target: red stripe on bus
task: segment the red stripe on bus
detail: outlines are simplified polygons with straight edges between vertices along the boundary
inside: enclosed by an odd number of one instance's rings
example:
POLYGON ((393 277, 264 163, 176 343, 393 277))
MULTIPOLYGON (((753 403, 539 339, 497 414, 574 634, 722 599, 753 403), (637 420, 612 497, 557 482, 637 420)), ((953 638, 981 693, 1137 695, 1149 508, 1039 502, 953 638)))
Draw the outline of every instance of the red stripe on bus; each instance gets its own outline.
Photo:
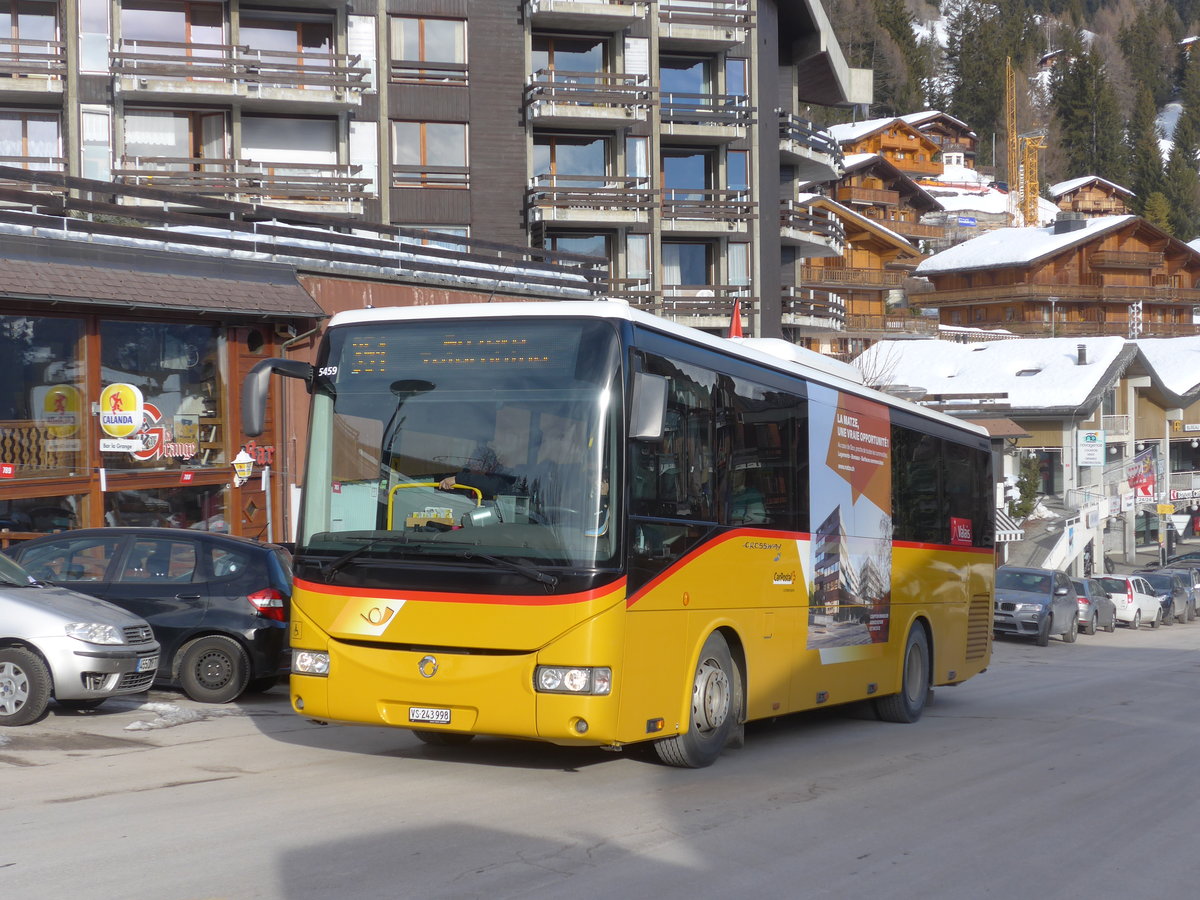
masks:
POLYGON ((417 602, 465 603, 487 605, 539 606, 564 605, 586 603, 617 593, 625 588, 626 579, 622 577, 606 585, 589 591, 570 594, 538 596, 470 594, 380 589, 345 588, 296 579, 295 587, 312 593, 341 597, 355 597, 369 599, 390 599, 417 602))
POLYGON ((811 536, 807 533, 790 532, 782 535, 778 532, 759 529, 739 529, 723 533, 698 546, 648 582, 635 594, 626 599, 627 608, 631 606, 681 568, 703 553, 708 552, 717 546, 731 540, 751 538, 761 538, 773 540, 778 542, 808 540, 811 536))

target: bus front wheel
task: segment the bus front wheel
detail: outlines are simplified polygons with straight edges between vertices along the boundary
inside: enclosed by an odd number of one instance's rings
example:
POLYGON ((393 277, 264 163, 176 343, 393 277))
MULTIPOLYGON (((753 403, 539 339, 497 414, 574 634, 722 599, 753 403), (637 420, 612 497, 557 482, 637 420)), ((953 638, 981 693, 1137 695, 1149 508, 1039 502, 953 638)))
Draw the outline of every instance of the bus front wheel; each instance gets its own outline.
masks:
POLYGON ((707 639, 701 651, 693 679, 690 718, 687 731, 656 743, 654 748, 662 762, 678 767, 701 768, 710 765, 716 760, 739 726, 741 687, 740 675, 730 653, 726 639, 715 631, 707 639))
POLYGON ((901 688, 899 693, 877 699, 875 703, 877 713, 882 720, 891 722, 904 723, 916 722, 921 716, 926 703, 930 687, 930 655, 928 639, 922 626, 916 623, 910 629, 905 646, 901 688))

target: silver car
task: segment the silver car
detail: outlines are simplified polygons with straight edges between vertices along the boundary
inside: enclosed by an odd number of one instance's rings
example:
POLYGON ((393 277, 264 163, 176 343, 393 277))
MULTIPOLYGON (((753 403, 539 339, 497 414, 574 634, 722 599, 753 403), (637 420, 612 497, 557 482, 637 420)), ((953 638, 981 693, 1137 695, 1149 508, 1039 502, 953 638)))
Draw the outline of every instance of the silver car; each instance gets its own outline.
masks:
POLYGON ((159 647, 147 622, 109 603, 37 581, 12 560, 0 554, 0 726, 22 726, 40 719, 52 698, 60 705, 74 709, 92 709, 109 697, 148 690, 158 667, 159 647))
POLYGON ((1078 598, 1067 574, 1058 570, 1011 566, 1002 566, 996 570, 993 627, 995 633, 1033 637, 1038 646, 1046 646, 1051 635, 1061 635, 1064 642, 1072 643, 1076 640, 1078 624, 1078 598))

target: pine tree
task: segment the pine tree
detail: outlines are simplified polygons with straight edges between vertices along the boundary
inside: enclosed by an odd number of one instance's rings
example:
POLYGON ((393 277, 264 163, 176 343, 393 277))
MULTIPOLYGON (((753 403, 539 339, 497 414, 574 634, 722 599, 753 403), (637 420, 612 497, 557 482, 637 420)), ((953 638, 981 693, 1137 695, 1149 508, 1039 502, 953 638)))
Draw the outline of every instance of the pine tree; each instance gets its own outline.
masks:
POLYGON ((1127 181, 1124 129, 1120 116, 1115 93, 1098 56, 1090 50, 1084 50, 1061 62, 1056 70, 1054 81, 1053 104, 1055 119, 1059 129, 1059 143, 1064 156, 1068 177, 1096 175, 1118 183, 1127 181))
POLYGON ((1146 203, 1153 194, 1162 192, 1165 180, 1160 142, 1153 100, 1149 90, 1143 87, 1138 96, 1127 131, 1127 142, 1129 157, 1129 187, 1135 194, 1132 204, 1135 210, 1145 216, 1146 203))
POLYGON ((1172 69, 1178 54, 1168 24, 1171 19, 1171 10, 1162 2, 1146 2, 1140 8, 1134 20, 1121 29, 1118 36, 1118 42, 1134 79, 1140 87, 1149 90, 1157 107, 1168 101, 1172 86, 1172 69))
POLYGON ((1171 208, 1167 197, 1160 191, 1155 191, 1148 196, 1142 205, 1141 215, 1149 222, 1170 234, 1174 234, 1171 222, 1171 208))

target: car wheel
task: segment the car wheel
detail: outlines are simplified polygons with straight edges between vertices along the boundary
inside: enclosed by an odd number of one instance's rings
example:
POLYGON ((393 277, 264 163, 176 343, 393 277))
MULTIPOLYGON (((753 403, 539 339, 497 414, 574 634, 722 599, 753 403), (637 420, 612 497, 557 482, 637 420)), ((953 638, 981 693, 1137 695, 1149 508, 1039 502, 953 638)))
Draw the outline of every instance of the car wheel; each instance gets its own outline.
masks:
POLYGON ((1187 621, 1193 621, 1196 617, 1197 614, 1194 602, 1188 604, 1187 611, 1186 615, 1187 621))
POLYGON ((1104 630, 1108 633, 1114 633, 1117 625, 1117 621, 1115 609, 1108 624, 1104 626, 1104 630))
POLYGON ((0 648, 0 726, 22 726, 34 722, 44 714, 49 702, 51 690, 51 679, 49 671, 42 659, 32 651, 19 647, 0 648))
POLYGON ((107 698, 102 698, 66 700, 56 698, 57 704, 63 708, 75 711, 90 711, 98 708, 104 703, 107 698))
POLYGON ((1178 624, 1184 624, 1189 619, 1187 614, 1188 610, 1186 605, 1181 611, 1178 607, 1175 607, 1175 622, 1178 624))
POLYGON ((1162 624, 1163 618, 1163 614, 1160 606, 1156 612, 1154 620, 1150 624, 1151 629, 1157 629, 1162 624))
POLYGON ((1095 635, 1098 627, 1098 613, 1093 612, 1087 623, 1083 628, 1084 633, 1088 635, 1095 635))
POLYGON ((1141 622, 1141 613, 1140 609, 1135 611, 1134 617, 1130 625, 1130 627, 1135 630, 1139 629, 1141 622))
POLYGON ((181 685, 188 697, 199 702, 218 703, 231 701, 241 694, 247 685, 249 677, 249 663, 246 652, 237 641, 223 635, 211 635, 194 640, 182 648, 182 659, 179 676, 181 685))
POLYGON ((880 719, 891 722, 910 723, 917 721, 921 716, 929 695, 931 675, 928 639, 924 629, 920 624, 914 624, 910 630, 906 643, 900 693, 880 698, 875 701, 876 711, 880 719))
POLYGON ((1067 629, 1063 632, 1062 637, 1063 642, 1068 643, 1073 643, 1077 640, 1078 628, 1078 613, 1076 612, 1069 624, 1067 629))
POLYGON ((705 641, 693 677, 691 692, 691 713, 687 731, 655 743, 655 750, 661 761, 673 766, 702 769, 715 761, 737 729, 741 705, 741 686, 740 675, 733 661, 725 639, 719 632, 712 632, 705 641))
POLYGON ((420 740, 428 745, 448 747, 466 745, 476 736, 469 733, 436 731, 430 730, 414 729, 413 734, 420 740))
POLYGON ((1036 646, 1043 647, 1048 646, 1051 629, 1051 615, 1046 615, 1042 626, 1035 638, 1035 642, 1036 646))

